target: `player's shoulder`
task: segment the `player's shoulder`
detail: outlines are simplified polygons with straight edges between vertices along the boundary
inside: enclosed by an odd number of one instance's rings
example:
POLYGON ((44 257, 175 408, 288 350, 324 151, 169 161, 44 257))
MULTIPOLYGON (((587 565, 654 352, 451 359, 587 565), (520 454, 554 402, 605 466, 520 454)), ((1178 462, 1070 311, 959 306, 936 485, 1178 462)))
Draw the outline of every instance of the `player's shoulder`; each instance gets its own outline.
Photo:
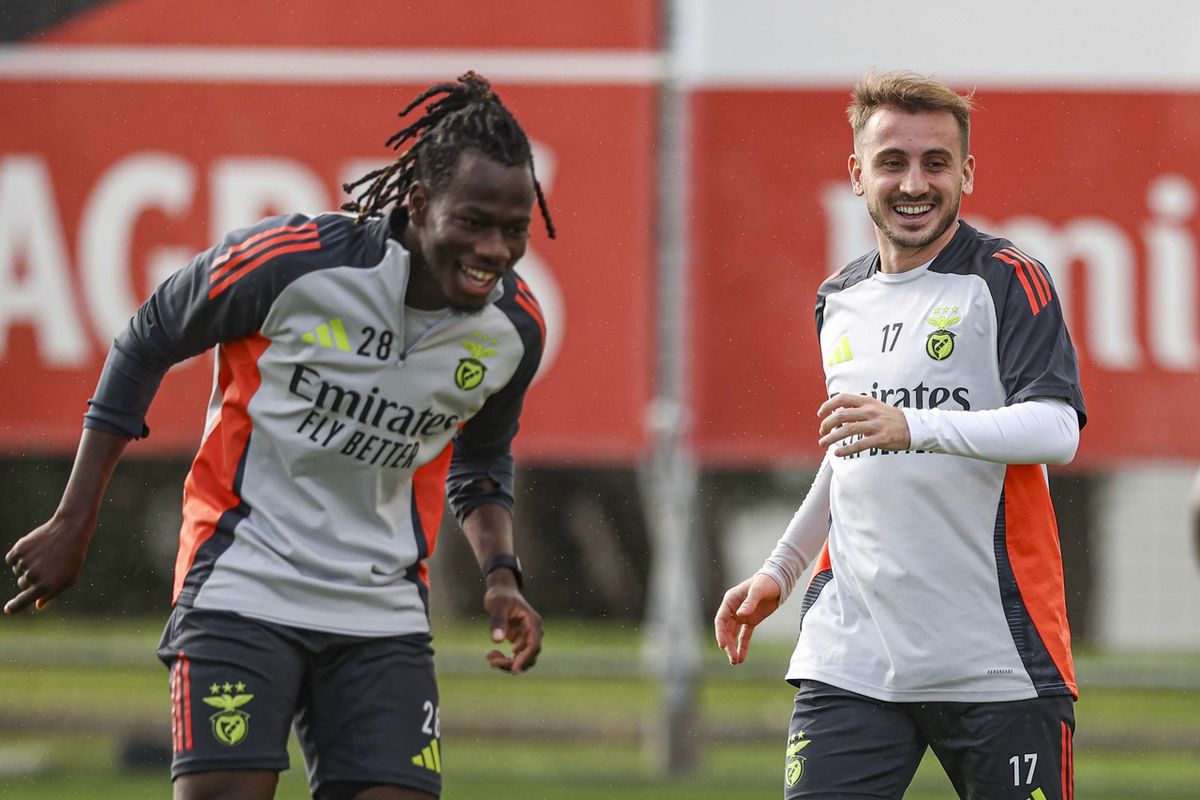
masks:
POLYGON ((1051 304, 1057 295, 1051 274, 1043 262, 1006 238, 981 232, 960 221, 960 227, 952 241, 935 260, 930 268, 933 272, 976 276, 984 281, 991 293, 998 310, 1011 299, 1017 300, 1018 308, 1027 305, 1033 316, 1051 304))
POLYGON ((268 217, 253 225, 228 232, 219 244, 206 255, 205 265, 209 286, 209 298, 215 298, 240 283, 240 290, 276 293, 289 283, 306 274, 335 267, 372 267, 383 259, 388 231, 387 220, 371 220, 358 225, 352 217, 338 213, 307 214, 293 213, 268 217))
POLYGON ((1016 266, 1045 271, 1045 265, 1036 258, 1004 237, 979 231, 964 221, 960 221, 958 230, 951 241, 930 266, 930 271, 951 274, 975 274, 985 278, 1008 278, 1016 266))
POLYGON ((818 289, 818 297, 819 303, 831 295, 849 288, 865 280, 878 271, 880 262, 878 250, 874 250, 856 259, 826 278, 818 289))
POLYGON ((266 217, 253 225, 228 232, 218 248, 218 257, 245 259, 252 256, 270 261, 287 255, 289 261, 309 261, 316 265, 335 263, 358 266, 362 261, 377 261, 382 255, 388 232, 386 220, 374 219, 360 224, 350 215, 334 212, 316 214, 296 213, 266 217))
POLYGON ((516 271, 510 271, 501 279, 502 295, 495 303, 496 307, 506 315, 523 339, 528 349, 534 349, 540 352, 544 345, 546 335, 545 316, 537 299, 528 283, 516 271))

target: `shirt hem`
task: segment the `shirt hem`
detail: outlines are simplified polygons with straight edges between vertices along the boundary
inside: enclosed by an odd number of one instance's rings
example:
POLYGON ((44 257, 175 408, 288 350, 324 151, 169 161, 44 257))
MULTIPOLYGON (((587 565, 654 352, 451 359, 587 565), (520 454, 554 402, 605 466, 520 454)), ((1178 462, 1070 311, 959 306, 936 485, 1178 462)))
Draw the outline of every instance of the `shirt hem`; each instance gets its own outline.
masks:
MULTIPOLYGON (((922 689, 902 690, 886 689, 858 682, 841 675, 832 675, 819 670, 807 669, 800 670, 790 669, 784 679, 793 685, 802 680, 816 680, 831 686, 885 702, 1003 702, 1035 699, 1042 696, 1032 684, 1026 688, 1000 690, 988 689, 976 690, 966 689, 936 690, 922 689)), ((1064 689, 1060 694, 1070 694, 1064 689)))
MULTIPOLYGON (((249 618, 298 629, 343 635, 376 638, 425 634, 431 635, 431 627, 422 612, 416 612, 425 622, 424 626, 418 628, 413 626, 355 627, 325 623, 310 617, 298 618, 264 613, 259 610, 237 607, 229 605, 216 605, 195 603, 184 604, 181 597, 180 604, 201 610, 230 612, 249 618)), ((357 614, 347 614, 348 618, 357 614)), ((397 612, 406 616, 406 612, 397 612)))

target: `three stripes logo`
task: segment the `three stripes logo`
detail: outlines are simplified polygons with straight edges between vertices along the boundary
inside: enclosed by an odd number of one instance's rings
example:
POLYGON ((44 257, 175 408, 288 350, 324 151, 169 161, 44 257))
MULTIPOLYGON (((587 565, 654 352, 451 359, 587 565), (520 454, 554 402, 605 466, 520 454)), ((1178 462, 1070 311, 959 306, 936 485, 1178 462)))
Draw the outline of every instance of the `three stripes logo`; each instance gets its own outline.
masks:
POLYGON ((321 249, 316 222, 300 225, 282 226, 259 233, 230 248, 213 262, 210 268, 208 298, 213 299, 250 272, 278 257, 290 253, 321 249))
POLYGON ((1014 270, 1028 300, 1032 312, 1035 316, 1048 305, 1053 296, 1052 287, 1043 267, 1033 259, 1014 247, 1008 247, 996 252, 993 257, 1011 266, 1014 270))
POLYGON ((848 335, 843 335, 827 360, 827 366, 832 366, 852 360, 853 356, 849 342, 848 335))
POLYGON ((329 320, 328 324, 321 324, 312 332, 302 334, 301 339, 308 344, 315 344, 328 348, 335 348, 344 352, 349 352, 351 348, 348 336, 342 320, 338 318, 329 320))
POLYGON ((1048 800, 1045 794, 1041 788, 1036 788, 1029 796, 1026 800, 1048 800))
POLYGON ((432 739, 429 745, 423 748, 420 753, 412 757, 412 763, 417 766, 441 774, 442 770, 439 748, 439 743, 437 739, 432 739))
POLYGON ((517 275, 516 280, 517 291, 515 295, 515 302, 528 313, 539 328, 543 343, 546 338, 546 331, 543 311, 526 282, 517 275))

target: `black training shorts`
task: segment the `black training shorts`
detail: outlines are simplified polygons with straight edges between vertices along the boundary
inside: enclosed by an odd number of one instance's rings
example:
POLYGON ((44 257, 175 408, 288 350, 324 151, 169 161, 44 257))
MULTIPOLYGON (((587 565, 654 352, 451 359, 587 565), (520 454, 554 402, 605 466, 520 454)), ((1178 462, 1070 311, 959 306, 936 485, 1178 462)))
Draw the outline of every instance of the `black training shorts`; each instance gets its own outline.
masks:
POLYGON ((977 797, 992 800, 1073 800, 1072 736, 1074 729, 1073 700, 1066 695, 1005 702, 883 702, 813 680, 799 681, 784 757, 785 799, 836 798, 843 800, 902 798, 928 746, 934 751, 960 797, 977 797))
POLYGON ((321 786, 343 782, 406 786, 439 795, 441 786, 440 713, 430 637, 426 634, 377 638, 328 633, 289 627, 225 612, 179 607, 170 616, 157 654, 170 670, 173 750, 172 779, 187 773, 233 770, 283 770, 288 768, 287 739, 293 723, 307 763, 310 786, 315 796, 321 786))

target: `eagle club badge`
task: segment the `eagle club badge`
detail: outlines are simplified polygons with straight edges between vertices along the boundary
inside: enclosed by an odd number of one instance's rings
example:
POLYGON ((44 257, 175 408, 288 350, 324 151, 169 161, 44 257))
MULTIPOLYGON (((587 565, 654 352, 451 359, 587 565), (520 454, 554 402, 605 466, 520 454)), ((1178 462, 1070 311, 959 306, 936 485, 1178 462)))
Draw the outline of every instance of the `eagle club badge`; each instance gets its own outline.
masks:
POLYGON ((930 358, 936 361, 942 361, 950 357, 955 348, 955 333, 947 329, 961 321, 961 317, 958 313, 958 307, 943 306, 934 309, 927 322, 934 326, 935 330, 927 336, 925 349, 930 358))
POLYGON ((463 345, 469 353, 469 357, 460 359, 455 371, 454 378, 456 386, 464 391, 468 391, 477 387, 483 381, 487 368, 482 359, 498 354, 496 350, 490 345, 498 343, 496 339, 474 331, 469 338, 461 340, 463 345))
POLYGON ((214 737, 223 744, 233 746, 244 740, 248 733, 250 714, 239 708, 253 699, 254 695, 244 693, 247 685, 240 681, 235 684, 225 683, 223 685, 213 684, 209 687, 211 696, 202 698, 203 702, 219 710, 210 717, 214 737))
POLYGON ((803 776, 805 762, 806 758, 798 754, 812 742, 804 738, 804 732, 800 731, 790 736, 787 743, 785 767, 785 781, 787 789, 795 786, 803 776))

